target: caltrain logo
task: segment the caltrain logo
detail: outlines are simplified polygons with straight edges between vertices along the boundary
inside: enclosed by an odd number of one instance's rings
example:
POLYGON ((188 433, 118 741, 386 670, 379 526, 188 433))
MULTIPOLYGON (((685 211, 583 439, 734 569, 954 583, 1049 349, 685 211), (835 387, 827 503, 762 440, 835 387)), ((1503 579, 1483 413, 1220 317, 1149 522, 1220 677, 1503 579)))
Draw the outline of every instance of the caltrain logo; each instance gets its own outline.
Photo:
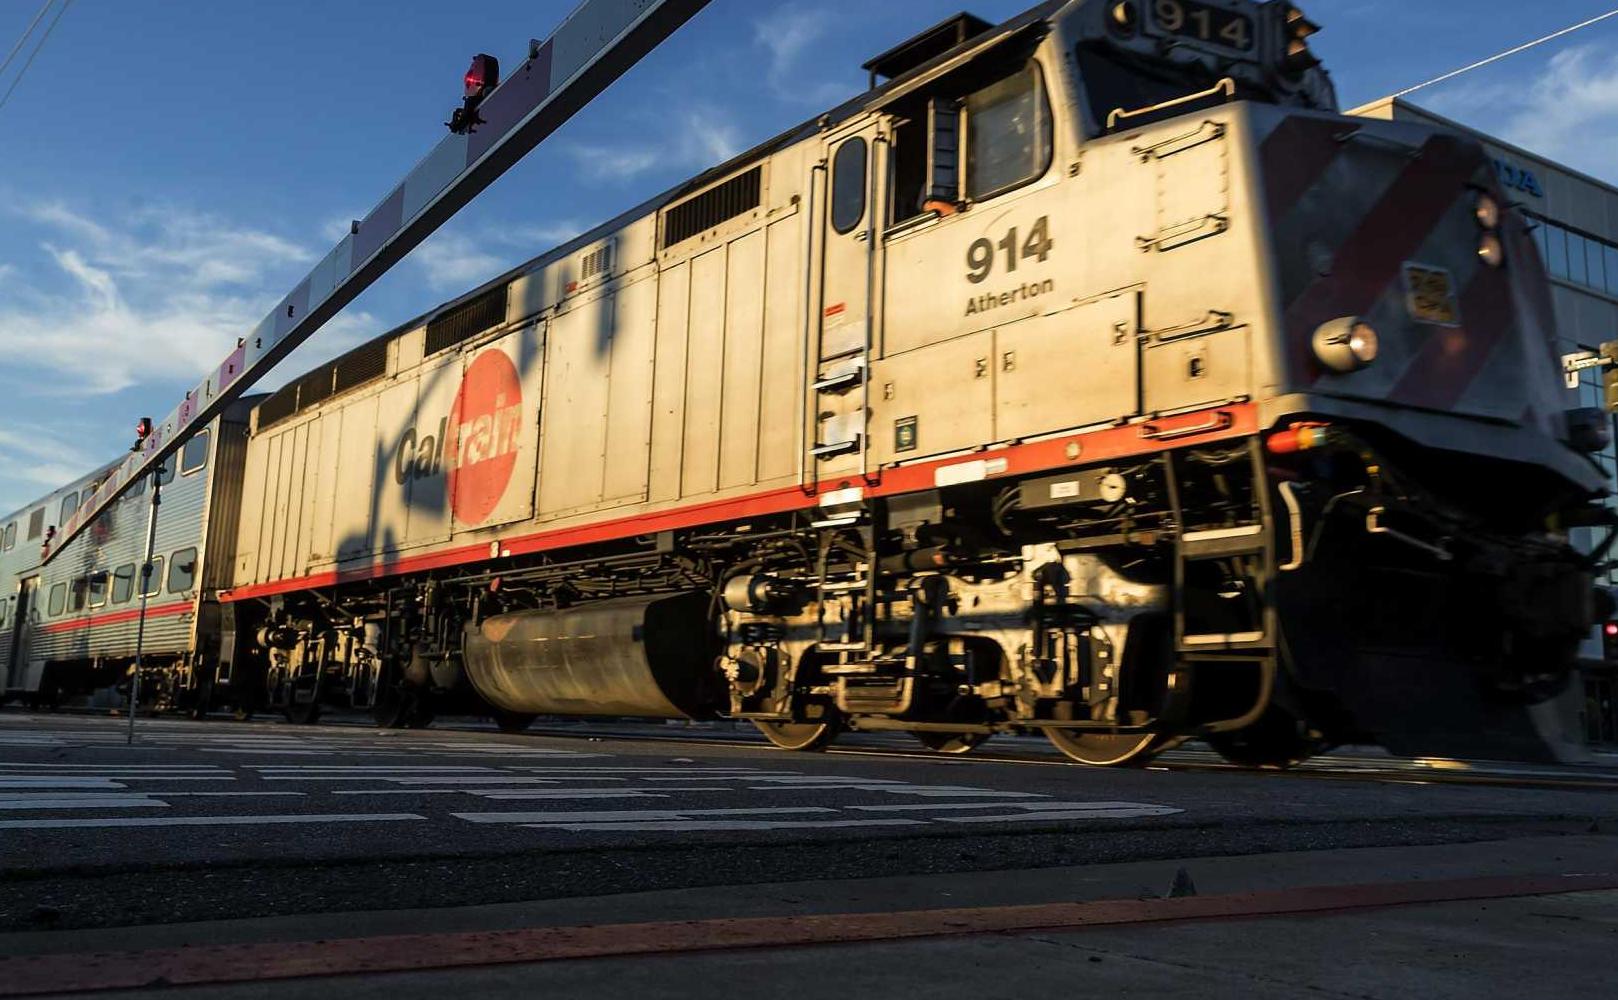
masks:
POLYGON ((447 498, 454 516, 464 524, 480 524, 492 514, 506 490, 516 464, 522 426, 522 389, 515 366, 503 350, 491 349, 475 358, 465 373, 449 415, 438 421, 437 434, 418 435, 414 426, 403 432, 395 460, 395 479, 400 485, 445 473, 447 498))

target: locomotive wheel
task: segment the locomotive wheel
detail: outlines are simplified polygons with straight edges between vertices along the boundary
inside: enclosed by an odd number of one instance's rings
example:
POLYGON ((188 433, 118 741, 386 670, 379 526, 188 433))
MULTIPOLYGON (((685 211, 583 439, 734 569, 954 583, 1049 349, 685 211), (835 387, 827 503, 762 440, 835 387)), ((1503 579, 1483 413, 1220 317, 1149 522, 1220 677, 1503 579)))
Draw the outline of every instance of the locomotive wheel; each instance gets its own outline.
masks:
POLYGON ((402 728, 406 725, 410 706, 409 701, 397 687, 389 687, 377 692, 377 699, 371 710, 373 721, 377 727, 391 729, 402 728))
POLYGON ((490 716, 501 731, 507 733, 521 733, 526 731, 537 718, 537 714, 513 712, 502 710, 495 710, 490 716))
POLYGON ((1241 767, 1279 769, 1295 766, 1325 748, 1326 742, 1306 732, 1306 727, 1287 712, 1271 708, 1251 726, 1230 732, 1210 734, 1202 739, 1227 762, 1241 767))
POLYGON ((755 726, 772 744, 781 749, 806 752, 823 750, 841 731, 841 723, 834 721, 795 723, 752 720, 755 726))
POLYGON ((989 739, 992 734, 972 732, 910 731, 910 734, 928 749, 938 753, 958 755, 968 753, 989 739))
POLYGON ((1091 766, 1119 766, 1143 763, 1151 758, 1163 745, 1162 737, 1158 734, 1109 734, 1048 727, 1045 734, 1055 747, 1072 760, 1091 766))

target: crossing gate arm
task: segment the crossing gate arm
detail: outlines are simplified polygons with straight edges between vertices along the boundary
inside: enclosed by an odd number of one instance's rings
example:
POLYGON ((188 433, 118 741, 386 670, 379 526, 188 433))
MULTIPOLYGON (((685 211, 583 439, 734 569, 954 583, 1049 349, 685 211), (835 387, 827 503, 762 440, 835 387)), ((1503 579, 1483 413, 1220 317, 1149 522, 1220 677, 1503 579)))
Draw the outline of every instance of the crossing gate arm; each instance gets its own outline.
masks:
POLYGON ((288 354, 527 153, 700 10, 709 0, 583 0, 548 38, 530 45, 529 56, 476 106, 482 123, 466 134, 447 134, 315 267, 168 416, 157 422, 141 447, 121 462, 58 531, 41 555, 46 563, 134 483, 149 473, 288 354))

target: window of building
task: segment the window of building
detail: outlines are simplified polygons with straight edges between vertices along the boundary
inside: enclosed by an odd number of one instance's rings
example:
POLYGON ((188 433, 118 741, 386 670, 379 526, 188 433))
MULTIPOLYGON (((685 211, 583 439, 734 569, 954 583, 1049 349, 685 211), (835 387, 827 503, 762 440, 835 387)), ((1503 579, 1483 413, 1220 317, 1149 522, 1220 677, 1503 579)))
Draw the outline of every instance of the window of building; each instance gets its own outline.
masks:
POLYGON ((179 460, 179 471, 182 476, 194 473, 205 467, 208 456, 210 433, 205 429, 193 435, 182 448, 179 460))
POLYGON ((54 617, 62 614, 65 607, 67 585, 63 583, 57 583, 50 589, 48 601, 48 614, 54 617))
POLYGON ((88 581, 88 606, 92 609, 100 608, 107 603, 108 589, 108 574, 104 571, 100 571, 89 576, 88 581))
POLYGON ((834 155, 832 178, 831 217, 833 228, 840 234, 849 232, 857 226, 865 215, 867 149, 865 139, 856 137, 843 141, 834 155))
POLYGON ((32 541, 40 538, 43 532, 45 511, 43 507, 30 512, 26 539, 32 541))
POLYGON ((1603 255, 1603 246, 1600 241, 1588 238, 1585 242, 1586 260, 1586 283, 1596 290, 1605 290, 1606 286, 1605 269, 1603 255))
POLYGON ((135 572, 135 567, 133 563, 128 563, 116 568, 112 575, 111 597, 112 603, 119 604, 127 602, 132 597, 135 572))
POLYGON ((170 593, 182 593, 190 590, 194 582, 197 556, 197 548, 191 547, 174 553, 171 559, 167 588, 170 593))
POLYGON ((17 522, 13 521, 6 526, 3 536, 3 540, 0 540, 0 546, 3 550, 8 551, 14 548, 17 540, 17 532, 18 526, 17 522))
POLYGON ((1021 71, 968 95, 964 103, 966 118, 966 190, 969 197, 980 200, 1035 180, 1044 174, 1052 155, 1050 111, 1038 65, 1030 61, 1021 71))
POLYGON ((63 525, 67 524, 71 516, 78 509, 78 492, 68 492, 62 499, 58 524, 63 525))
POLYGON ((145 565, 139 592, 143 596, 153 596, 161 592, 164 561, 163 556, 155 556, 150 564, 145 565))
POLYGON ((70 582, 68 596, 68 610, 72 612, 79 612, 85 608, 88 589, 87 579, 83 577, 77 577, 70 582))
POLYGON ((1567 242, 1567 272, 1566 276, 1569 280, 1579 284, 1588 284, 1586 265, 1586 240, 1578 234, 1569 232, 1566 236, 1567 242))

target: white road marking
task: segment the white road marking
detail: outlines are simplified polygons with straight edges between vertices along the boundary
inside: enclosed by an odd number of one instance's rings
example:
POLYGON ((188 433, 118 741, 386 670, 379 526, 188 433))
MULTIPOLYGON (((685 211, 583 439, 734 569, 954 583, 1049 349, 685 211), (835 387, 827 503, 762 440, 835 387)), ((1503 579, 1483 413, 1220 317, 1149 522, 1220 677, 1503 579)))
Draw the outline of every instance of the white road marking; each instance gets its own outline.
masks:
POLYGON ((206 826, 223 825, 308 824, 362 822, 422 821, 428 818, 417 814, 395 813, 391 814, 309 814, 234 816, 188 816, 63 818, 0 820, 0 830, 63 829, 88 828, 206 826))
POLYGON ((1100 808, 1132 807, 1142 805, 1138 803, 1050 801, 1009 803, 1004 801, 989 801, 965 803, 950 802, 865 805, 850 805, 843 807, 849 810, 867 812, 937 811, 992 809, 1042 810, 1046 811, 1100 808))
POLYGON ((577 789, 513 790, 511 794, 499 794, 498 790, 476 789, 449 789, 429 788, 425 789, 333 790, 330 794, 339 795, 421 794, 461 794, 492 798, 559 799, 631 798, 666 797, 661 791, 625 789, 577 789))
POLYGON ((574 822, 636 822, 685 819, 692 817, 703 817, 837 813, 836 809, 825 807, 774 807, 770 808, 682 809, 621 810, 563 812, 489 812, 451 813, 455 817, 476 823, 556 824, 574 822))
POLYGON ((1179 808, 1157 805, 1122 803, 1115 803, 1113 808, 1104 808, 1079 810, 1031 811, 1020 814, 1007 814, 987 816, 951 816, 939 817, 939 822, 958 823, 1004 823, 1107 818, 1134 818, 1169 815, 1184 812, 1179 808))
POLYGON ((751 831, 790 829, 812 829, 880 826, 885 827, 926 825, 925 821, 906 819, 869 819, 863 820, 801 821, 697 820, 653 821, 614 823, 523 824, 531 829, 552 830, 560 829, 572 832, 684 832, 751 831))
POLYGON ((138 794, 121 795, 45 798, 22 800, 0 797, 0 810, 46 810, 132 808, 168 808, 168 803, 138 794))
POLYGON ((81 788, 122 789, 128 787, 110 778, 89 776, 77 777, 66 776, 56 777, 30 777, 24 778, 0 777, 0 790, 8 789, 45 788, 81 788))

